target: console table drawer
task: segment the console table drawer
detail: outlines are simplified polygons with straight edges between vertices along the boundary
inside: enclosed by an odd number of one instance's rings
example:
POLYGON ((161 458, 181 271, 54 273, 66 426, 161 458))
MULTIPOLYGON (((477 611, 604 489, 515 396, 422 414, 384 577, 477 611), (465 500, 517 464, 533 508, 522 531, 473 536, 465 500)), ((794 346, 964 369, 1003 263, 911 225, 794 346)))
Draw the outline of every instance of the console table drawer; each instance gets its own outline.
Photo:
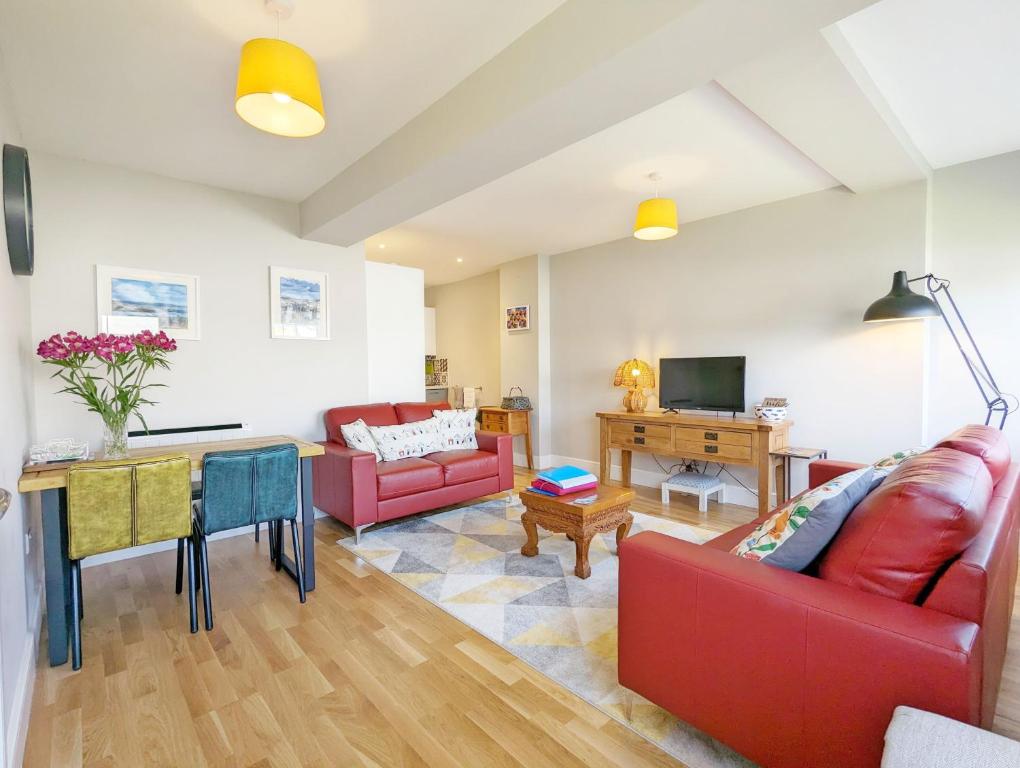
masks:
POLYGON ((747 432, 731 431, 716 429, 699 429, 687 427, 675 427, 675 435, 677 442, 694 442, 717 443, 730 445, 751 447, 752 442, 751 434, 747 432))
POLYGON ((660 425, 646 425, 622 422, 610 424, 610 443, 616 446, 642 448, 668 451, 672 450, 672 427, 660 425))
POLYGON ((732 445, 720 442, 704 441, 691 441, 677 439, 674 453, 685 457, 706 459, 711 460, 717 458, 729 461, 751 463, 752 452, 750 446, 732 445))
POLYGON ((481 429, 484 431, 503 432, 508 432, 508 420, 506 414, 482 413, 481 429))

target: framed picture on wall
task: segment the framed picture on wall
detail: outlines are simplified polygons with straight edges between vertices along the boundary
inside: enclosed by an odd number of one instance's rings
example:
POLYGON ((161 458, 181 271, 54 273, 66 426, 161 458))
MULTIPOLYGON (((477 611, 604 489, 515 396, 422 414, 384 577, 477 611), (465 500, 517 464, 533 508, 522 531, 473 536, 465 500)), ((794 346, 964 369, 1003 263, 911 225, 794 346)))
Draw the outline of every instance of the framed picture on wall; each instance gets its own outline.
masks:
POLYGON ((328 273, 272 266, 270 270, 271 334, 272 338, 316 340, 329 340, 330 333, 328 297, 328 273))
POLYGON ((530 329, 530 305, 506 307, 506 330, 509 332, 526 331, 530 329))
POLYGON ((175 339, 199 339, 199 284, 197 276, 158 272, 120 267, 96 265, 97 293, 97 327, 99 332, 122 333, 131 329, 152 328, 164 331, 175 339))

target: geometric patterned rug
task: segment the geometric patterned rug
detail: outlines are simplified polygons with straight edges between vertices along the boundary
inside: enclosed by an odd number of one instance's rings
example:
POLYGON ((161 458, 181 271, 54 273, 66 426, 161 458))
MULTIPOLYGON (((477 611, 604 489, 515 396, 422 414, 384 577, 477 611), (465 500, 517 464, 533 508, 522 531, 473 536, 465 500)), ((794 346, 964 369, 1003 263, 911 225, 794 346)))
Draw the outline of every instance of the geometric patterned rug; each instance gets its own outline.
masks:
MULTIPOLYGON (((719 743, 617 683, 617 616, 618 574, 614 532, 593 538, 590 549, 591 576, 583 581, 574 575, 575 545, 564 536, 539 529, 539 555, 528 558, 519 553, 526 539, 519 519, 524 510, 516 496, 511 503, 495 500, 368 529, 357 546, 352 536, 337 543, 389 575, 692 768, 744 768, 752 764, 719 743)), ((691 526, 635 512, 630 536, 648 529, 700 544, 712 536, 691 526)))

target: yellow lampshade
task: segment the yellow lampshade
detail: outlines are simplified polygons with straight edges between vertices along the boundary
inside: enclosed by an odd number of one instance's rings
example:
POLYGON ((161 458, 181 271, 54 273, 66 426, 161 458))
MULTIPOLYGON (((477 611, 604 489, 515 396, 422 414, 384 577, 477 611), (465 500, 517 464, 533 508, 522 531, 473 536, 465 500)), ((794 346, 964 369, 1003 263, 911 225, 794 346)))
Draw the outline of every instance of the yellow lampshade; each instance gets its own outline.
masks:
POLYGON ((240 117, 256 128, 277 135, 289 137, 307 137, 320 133, 326 125, 320 87, 314 60, 301 48, 279 39, 258 38, 247 41, 242 48, 237 83, 235 109, 240 117))
POLYGON ((614 386, 650 388, 655 388, 655 374, 651 366, 645 361, 637 359, 630 359, 620 364, 616 371, 614 378, 614 386))
POLYGON ((652 198, 639 203, 634 230, 634 237, 643 240, 659 240, 668 238, 676 235, 678 231, 676 202, 667 198, 652 198))

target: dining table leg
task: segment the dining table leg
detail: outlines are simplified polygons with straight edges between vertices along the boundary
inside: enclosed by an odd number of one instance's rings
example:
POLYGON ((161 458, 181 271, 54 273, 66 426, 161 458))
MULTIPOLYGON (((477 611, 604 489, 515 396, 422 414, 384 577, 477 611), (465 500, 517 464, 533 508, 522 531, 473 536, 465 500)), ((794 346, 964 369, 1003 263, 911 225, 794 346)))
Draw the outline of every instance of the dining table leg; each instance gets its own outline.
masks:
MULTIPOLYGON (((301 551, 303 574, 306 592, 314 591, 315 586, 314 510, 312 498, 313 490, 312 457, 300 458, 301 533, 301 551)), ((298 577, 293 561, 284 549, 281 553, 282 569, 297 581, 298 577)))
POLYGON ((68 558, 67 495, 64 488, 43 490, 41 494, 46 604, 49 662, 51 666, 60 666, 68 661, 68 648, 72 606, 71 593, 70 562, 68 558))

